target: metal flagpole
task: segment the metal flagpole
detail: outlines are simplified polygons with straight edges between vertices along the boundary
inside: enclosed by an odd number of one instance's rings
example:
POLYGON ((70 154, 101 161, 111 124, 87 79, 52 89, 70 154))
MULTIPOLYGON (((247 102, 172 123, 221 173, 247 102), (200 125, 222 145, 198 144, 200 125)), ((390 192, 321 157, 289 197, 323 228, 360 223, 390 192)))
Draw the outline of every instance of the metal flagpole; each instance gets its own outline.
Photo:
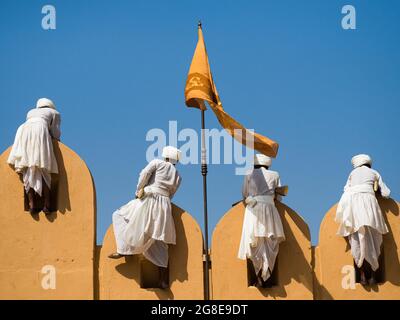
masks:
MULTIPOLYGON (((209 280, 210 264, 208 242, 208 220, 207 197, 207 157, 205 139, 205 104, 201 109, 201 173, 203 177, 203 202, 204 224, 204 237, 203 250, 204 272, 204 300, 210 300, 210 287, 209 280)), ((202 25, 200 20, 198 23, 198 28, 201 29, 202 25)), ((204 100, 202 103, 204 104, 204 100)))
POLYGON ((210 265, 209 257, 208 240, 208 220, 207 197, 207 161, 205 141, 205 111, 201 109, 201 167, 201 171, 203 178, 203 197, 204 219, 204 251, 205 265, 204 278, 205 282, 204 286, 205 292, 204 294, 205 300, 209 300, 210 298, 209 277, 210 265))

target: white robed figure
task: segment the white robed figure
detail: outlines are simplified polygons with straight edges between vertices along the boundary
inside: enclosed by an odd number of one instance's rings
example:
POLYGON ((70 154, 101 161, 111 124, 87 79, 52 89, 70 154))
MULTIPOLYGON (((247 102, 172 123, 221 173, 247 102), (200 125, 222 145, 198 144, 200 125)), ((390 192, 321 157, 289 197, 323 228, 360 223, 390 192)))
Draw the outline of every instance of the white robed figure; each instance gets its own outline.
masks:
POLYGON ((382 235, 389 232, 374 192, 380 190, 382 197, 387 198, 390 196, 390 191, 383 181, 381 176, 377 171, 372 169, 372 159, 367 155, 361 154, 353 157, 351 161, 354 169, 349 176, 337 208, 335 221, 339 223, 338 235, 348 238, 355 263, 360 270, 360 283, 364 285, 376 283, 375 272, 379 267, 379 259, 381 251, 382 241, 382 235))
POLYGON ((263 281, 267 281, 272 273, 279 250, 279 245, 285 238, 282 223, 274 202, 275 194, 275 189, 281 186, 279 174, 268 169, 272 162, 271 158, 261 154, 256 154, 254 160, 254 169, 249 172, 245 177, 242 192, 246 205, 239 251, 237 257, 244 260, 250 259, 254 266, 257 277, 257 281, 256 286, 263 286, 263 281))
POLYGON ((53 148, 52 138, 59 140, 61 135, 60 127, 61 119, 60 115, 52 101, 46 98, 42 98, 37 101, 36 108, 28 111, 26 122, 19 127, 16 134, 13 146, 8 158, 7 162, 14 167, 15 171, 23 175, 23 182, 29 201, 29 209, 31 213, 37 213, 43 210, 46 214, 50 213, 50 200, 51 174, 58 174, 58 167, 53 148), (34 201, 34 192, 41 196, 44 194, 44 208, 38 208, 34 201))
POLYGON ((128 255, 141 254, 151 262, 159 267, 160 273, 160 286, 164 288, 168 287, 167 281, 166 270, 168 266, 168 244, 176 244, 176 236, 175 227, 172 215, 171 204, 171 199, 177 190, 181 182, 181 178, 175 166, 180 157, 180 151, 176 148, 168 146, 163 149, 162 155, 164 160, 157 159, 153 160, 141 171, 136 190, 136 198, 120 208, 113 213, 113 225, 117 248, 117 252, 108 256, 115 259, 128 255))

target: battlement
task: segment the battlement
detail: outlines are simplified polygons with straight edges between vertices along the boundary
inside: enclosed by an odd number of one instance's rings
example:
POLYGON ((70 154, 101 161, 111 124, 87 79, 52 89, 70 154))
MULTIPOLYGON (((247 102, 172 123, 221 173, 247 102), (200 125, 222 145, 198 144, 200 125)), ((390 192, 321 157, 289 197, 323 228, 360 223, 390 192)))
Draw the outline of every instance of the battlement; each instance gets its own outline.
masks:
MULTIPOLYGON (((0 299, 181 299, 204 299, 204 288, 203 237, 200 227, 190 214, 173 204, 173 214, 178 242, 169 249, 170 262, 169 269, 170 288, 166 290, 155 288, 154 279, 157 275, 157 269, 140 256, 127 257, 117 260, 108 259, 107 255, 115 251, 115 243, 112 226, 107 230, 102 246, 96 246, 96 196, 94 183, 89 170, 84 162, 76 153, 60 142, 54 141, 54 148, 59 167, 56 198, 57 211, 48 216, 41 214, 33 217, 24 207, 24 189, 20 178, 6 162, 10 149, 6 150, 0 157, 0 239, 0 299)), ((274 286, 260 289, 249 285, 250 272, 247 263, 237 258, 245 207, 240 203, 233 207, 223 216, 213 232, 211 251, 210 285, 212 299, 400 299, 400 233, 399 204, 391 199, 378 199, 391 233, 383 236, 383 282, 371 288, 364 288, 358 283, 350 285, 354 272, 352 256, 346 240, 336 235, 337 225, 334 221, 335 206, 328 211, 321 224, 319 244, 315 247, 311 246, 308 224, 297 213, 277 200, 276 205, 283 224, 286 240, 280 244, 274 286)))

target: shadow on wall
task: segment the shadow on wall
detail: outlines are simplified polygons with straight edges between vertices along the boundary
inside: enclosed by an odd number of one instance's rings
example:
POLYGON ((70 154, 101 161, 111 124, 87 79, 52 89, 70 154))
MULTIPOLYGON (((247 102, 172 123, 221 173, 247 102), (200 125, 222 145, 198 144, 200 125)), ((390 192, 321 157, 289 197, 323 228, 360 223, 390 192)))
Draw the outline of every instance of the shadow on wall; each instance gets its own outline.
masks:
POLYGON ((265 289, 263 288, 258 290, 265 296, 270 296, 274 298, 280 297, 285 299, 287 295, 285 287, 289 285, 293 279, 303 284, 308 291, 313 292, 313 285, 311 276, 312 274, 312 267, 310 261, 310 255, 308 251, 306 254, 297 241, 292 229, 288 221, 292 221, 297 227, 307 241, 311 242, 310 234, 308 226, 302 218, 294 211, 283 203, 276 201, 276 206, 281 217, 285 235, 285 241, 280 244, 278 257, 279 263, 278 268, 278 284, 274 290, 265 289), (295 261, 295 269, 288 259, 290 255, 295 261))
MULTIPOLYGON (((389 217, 392 218, 397 217, 397 222, 399 217, 399 207, 397 203, 392 199, 385 199, 381 197, 378 198, 384 218, 389 230, 389 233, 383 236, 384 260, 384 280, 389 282, 396 286, 400 286, 400 269, 399 252, 397 243, 394 234, 399 235, 399 228, 396 228, 393 224, 389 222, 389 217)), ((399 237, 397 237, 397 241, 399 241, 399 237)))
POLYGON ((318 273, 316 269, 318 267, 316 262, 317 258, 316 259, 317 254, 316 247, 312 247, 312 264, 311 262, 313 273, 312 272, 313 278, 313 296, 314 300, 320 300, 322 295, 323 296, 324 296, 326 300, 332 300, 333 298, 328 291, 319 280, 319 279, 317 275, 318 273))
POLYGON ((170 260, 169 264, 170 266, 170 281, 176 281, 183 282, 188 280, 187 263, 188 265, 188 240, 184 226, 182 220, 182 216, 185 211, 177 206, 173 211, 176 231, 177 243, 180 243, 179 249, 177 246, 171 246, 169 250, 170 260))
MULTIPOLYGON (((57 161, 59 173, 56 177, 55 183, 57 186, 57 209, 60 213, 64 214, 68 211, 72 211, 70 198, 69 193, 69 178, 73 178, 68 176, 66 170, 63 156, 59 146, 58 142, 54 141, 53 148, 57 161)), ((93 185, 94 187, 94 182, 93 185)))
MULTIPOLYGON (((170 288, 162 290, 155 288, 141 288, 143 281, 142 277, 150 278, 151 282, 156 282, 158 271, 157 267, 148 262, 143 256, 139 255, 134 255, 123 258, 125 261, 120 264, 115 266, 116 273, 117 272, 128 280, 134 280, 136 283, 136 287, 146 291, 153 292, 157 297, 157 299, 163 300, 174 299, 174 295, 170 288)), ((174 281, 172 280, 170 276, 170 283, 174 281)))

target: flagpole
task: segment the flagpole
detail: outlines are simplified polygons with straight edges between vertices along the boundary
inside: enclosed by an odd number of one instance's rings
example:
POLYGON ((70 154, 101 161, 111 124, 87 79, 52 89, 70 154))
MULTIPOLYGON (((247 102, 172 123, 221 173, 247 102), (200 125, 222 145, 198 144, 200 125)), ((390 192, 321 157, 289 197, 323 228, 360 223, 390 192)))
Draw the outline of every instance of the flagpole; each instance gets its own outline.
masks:
MULTIPOLYGON (((207 157, 205 139, 205 110, 203 107, 201 110, 201 173, 203 177, 203 204, 204 226, 204 250, 203 254, 205 262, 204 271, 204 296, 205 300, 210 300, 210 285, 209 281, 210 263, 209 253, 208 230, 208 218, 207 195, 207 171, 208 173, 207 164, 207 157)), ((198 23, 198 28, 203 28, 200 19, 198 23)))
MULTIPOLYGON (((203 197, 204 219, 204 236, 205 234, 204 243, 204 251, 205 265, 204 278, 205 282, 204 286, 205 291, 204 294, 205 300, 209 300, 210 298, 209 278, 210 266, 209 256, 208 239, 208 220, 207 197, 207 161, 205 141, 205 111, 201 109, 201 171, 203 178, 203 197)), ((198 26, 201 26, 200 22, 198 26)))

